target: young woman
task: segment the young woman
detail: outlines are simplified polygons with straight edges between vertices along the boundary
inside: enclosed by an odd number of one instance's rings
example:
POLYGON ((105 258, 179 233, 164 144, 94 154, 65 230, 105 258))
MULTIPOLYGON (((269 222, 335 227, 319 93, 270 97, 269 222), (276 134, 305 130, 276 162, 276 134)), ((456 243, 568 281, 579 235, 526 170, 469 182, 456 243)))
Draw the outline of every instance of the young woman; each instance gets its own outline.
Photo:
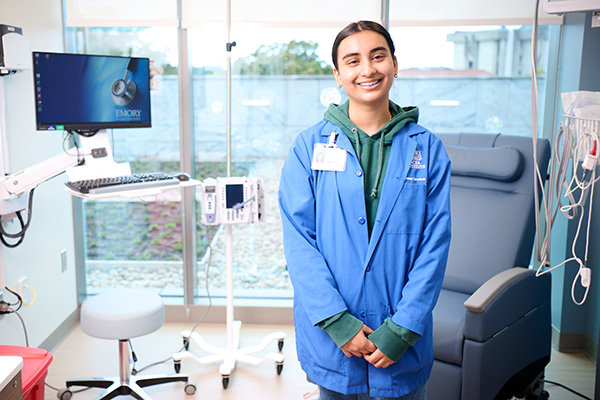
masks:
POLYGON ((450 163, 441 141, 429 131, 417 124, 418 111, 416 107, 400 107, 389 100, 389 92, 398 71, 394 45, 386 29, 374 22, 362 21, 346 26, 336 37, 332 52, 336 83, 348 93, 348 101, 340 105, 330 105, 322 121, 299 134, 291 148, 282 171, 279 194, 286 260, 294 290, 294 312, 298 357, 307 376, 320 387, 320 399, 425 399, 425 386, 433 364, 432 337, 432 313, 443 279, 450 240, 450 205, 449 201, 450 163))

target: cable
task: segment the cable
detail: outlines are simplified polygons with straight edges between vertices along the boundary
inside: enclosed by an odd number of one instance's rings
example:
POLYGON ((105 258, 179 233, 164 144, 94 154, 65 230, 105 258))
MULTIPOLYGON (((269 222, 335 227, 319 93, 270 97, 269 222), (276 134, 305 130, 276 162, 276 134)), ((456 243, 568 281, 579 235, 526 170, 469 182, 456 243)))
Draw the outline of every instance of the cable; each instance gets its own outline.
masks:
MULTIPOLYGON (((72 392, 70 393, 79 393, 94 388, 92 387, 85 387, 85 388, 74 390, 68 389, 72 392)), ((45 382, 45 386, 55 391, 59 391, 61 390, 45 382)))
POLYGON ((63 142, 62 144, 63 152, 69 154, 69 149, 65 147, 65 143, 69 141, 71 142, 73 146, 77 151, 77 165, 83 165, 85 161, 85 156, 91 155, 91 153, 87 154, 84 154, 79 151, 79 146, 75 137, 75 131, 65 131, 65 133, 63 136, 63 142))
POLYGON ((33 195, 35 189, 31 189, 29 193, 28 208, 27 212, 28 216, 27 223, 24 223, 24 221, 20 211, 16 212, 16 215, 19 221, 21 228, 21 230, 17 233, 12 234, 5 231, 0 220, 0 240, 5 246, 10 248, 14 248, 18 246, 23 242, 25 234, 30 225, 32 213, 32 209, 33 195), (7 243, 6 238, 20 239, 14 243, 7 243))
POLYGON ((95 135, 98 131, 99 130, 91 130, 89 131, 73 131, 75 132, 79 135, 85 137, 91 137, 95 135))
POLYGON ((19 306, 14 310, 10 311, 10 308, 9 308, 9 312, 14 312, 19 311, 23 303, 21 296, 16 292, 14 290, 7 286, 5 286, 6 291, 7 290, 17 298, 17 302, 15 303, 6 303, 9 307, 13 306, 19 306))
MULTIPOLYGON (((205 320, 212 308, 212 299, 209 288, 209 274, 212 258, 212 241, 215 234, 210 235, 211 230, 217 231, 219 229, 212 229, 201 224, 199 225, 204 228, 208 236, 208 245, 206 249, 208 256, 205 277, 205 287, 209 304, 207 309, 201 318, 197 322, 190 331, 190 336, 204 320, 205 320)), ((137 356, 136 358, 130 339, 129 344, 132 352, 133 366, 132 374, 136 374, 154 366, 159 365, 172 360, 172 356, 171 356, 160 361, 154 362, 139 369, 135 369, 135 362, 137 362, 137 356)), ((179 352, 183 351, 189 345, 189 341, 185 340, 183 346, 177 351, 179 352)))
POLYGON ((199 325, 201 323, 205 320, 212 307, 212 298, 210 294, 209 287, 209 274, 212 258, 212 242, 216 233, 219 228, 214 229, 213 235, 210 235, 211 228, 202 224, 199 225, 204 228, 207 233, 208 241, 208 245, 206 249, 208 256, 206 269, 205 276, 205 287, 209 303, 208 307, 206 311, 199 321, 195 324, 190 333, 193 333, 199 325))
POLYGON ((29 341, 26 327, 25 323, 23 319, 17 311, 13 309, 9 308, 9 311, 14 314, 18 317, 23 327, 26 345, 26 347, 29 347, 29 341))
POLYGON ((22 304, 26 306, 30 306, 31 305, 35 302, 36 298, 36 293, 35 289, 31 286, 27 285, 24 285, 23 288, 27 288, 31 290, 32 292, 33 297, 31 301, 27 302, 26 302, 22 300, 22 304))
MULTIPOLYGON (((26 347, 29 347, 29 342, 28 333, 25 322, 21 316, 18 311, 23 303, 21 296, 9 287, 5 286, 5 289, 17 297, 18 301, 17 303, 11 304, 0 301, 0 304, 8 304, 9 306, 6 312, 2 314, 15 314, 19 319, 22 325, 25 339, 26 347), (15 305, 18 304, 18 308, 14 309, 10 307, 11 305, 15 305)), ((56 388, 53 386, 45 382, 45 386, 49 387, 49 388, 58 392, 60 389, 56 388)), ((73 393, 78 393, 89 389, 92 387, 87 387, 82 389, 71 391, 73 393)))
POLYGON ((592 400, 592 399, 564 385, 557 382, 552 381, 544 379, 541 379, 542 382, 558 386, 578 396, 587 400, 592 400))

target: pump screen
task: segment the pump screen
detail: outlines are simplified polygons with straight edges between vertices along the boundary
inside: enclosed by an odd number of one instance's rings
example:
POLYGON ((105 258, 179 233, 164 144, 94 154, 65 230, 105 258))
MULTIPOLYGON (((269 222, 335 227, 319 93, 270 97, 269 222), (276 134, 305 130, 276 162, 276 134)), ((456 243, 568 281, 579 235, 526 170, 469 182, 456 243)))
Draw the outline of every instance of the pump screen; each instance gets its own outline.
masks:
POLYGON ((226 184, 226 208, 229 209, 233 208, 237 204, 243 203, 244 197, 243 184, 226 184))

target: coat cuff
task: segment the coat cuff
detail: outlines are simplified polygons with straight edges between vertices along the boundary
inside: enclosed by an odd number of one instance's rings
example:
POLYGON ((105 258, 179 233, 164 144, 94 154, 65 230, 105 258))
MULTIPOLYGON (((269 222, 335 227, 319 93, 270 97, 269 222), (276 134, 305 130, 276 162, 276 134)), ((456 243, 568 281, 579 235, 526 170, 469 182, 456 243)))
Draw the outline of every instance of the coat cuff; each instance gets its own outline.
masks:
POLYGON ((389 358, 396 363, 408 348, 410 346, 415 344, 420 335, 411 331, 392 322, 391 318, 387 318, 381 326, 367 337, 375 344, 375 346, 380 350, 389 358))
POLYGON ((325 330, 339 347, 343 346, 345 344, 351 339, 361 330, 363 323, 347 311, 343 311, 317 324, 320 328, 325 330))

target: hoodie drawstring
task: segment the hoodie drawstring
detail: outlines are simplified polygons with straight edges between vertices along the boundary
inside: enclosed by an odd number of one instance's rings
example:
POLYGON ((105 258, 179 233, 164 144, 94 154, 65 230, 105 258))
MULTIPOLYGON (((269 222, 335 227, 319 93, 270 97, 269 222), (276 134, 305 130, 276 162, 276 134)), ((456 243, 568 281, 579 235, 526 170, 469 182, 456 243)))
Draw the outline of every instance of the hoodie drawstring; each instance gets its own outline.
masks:
POLYGON ((352 130, 351 130, 354 136, 356 143, 356 149, 357 157, 360 164, 360 158, 361 150, 360 139, 359 137, 357 128, 352 128, 352 130))
POLYGON ((377 189, 381 175, 383 167, 384 143, 385 130, 382 130, 380 139, 378 156, 377 169, 377 174, 375 180, 374 185, 370 194, 371 198, 376 198, 378 193, 377 189))

